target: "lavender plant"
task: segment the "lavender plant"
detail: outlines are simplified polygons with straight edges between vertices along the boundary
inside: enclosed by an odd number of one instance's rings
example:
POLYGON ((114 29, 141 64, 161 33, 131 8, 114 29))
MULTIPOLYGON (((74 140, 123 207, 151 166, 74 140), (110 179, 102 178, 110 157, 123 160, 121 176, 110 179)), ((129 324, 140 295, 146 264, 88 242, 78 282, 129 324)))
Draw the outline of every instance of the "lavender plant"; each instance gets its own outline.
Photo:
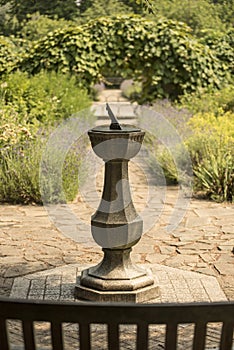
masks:
MULTIPOLYGON (((0 86, 0 109, 1 113, 0 126, 0 202, 25 203, 42 203, 39 176, 42 155, 50 135, 61 121, 66 120, 73 113, 84 109, 84 112, 76 115, 78 121, 78 125, 94 122, 94 116, 87 107, 92 103, 86 93, 75 85, 74 79, 69 79, 68 76, 60 74, 50 74, 41 72, 39 75, 29 79, 27 75, 22 73, 16 73, 4 79, 0 86)), ((57 193, 57 189, 58 177, 55 171, 51 181, 47 183, 47 189, 49 194, 48 201, 60 201, 71 200, 76 196, 79 184, 77 180, 82 156, 82 148, 86 148, 86 143, 81 141, 78 148, 76 144, 69 150, 62 165, 62 185, 64 189, 64 195, 62 199, 61 192, 57 193)), ((57 157, 56 161, 60 160, 57 152, 57 157)))

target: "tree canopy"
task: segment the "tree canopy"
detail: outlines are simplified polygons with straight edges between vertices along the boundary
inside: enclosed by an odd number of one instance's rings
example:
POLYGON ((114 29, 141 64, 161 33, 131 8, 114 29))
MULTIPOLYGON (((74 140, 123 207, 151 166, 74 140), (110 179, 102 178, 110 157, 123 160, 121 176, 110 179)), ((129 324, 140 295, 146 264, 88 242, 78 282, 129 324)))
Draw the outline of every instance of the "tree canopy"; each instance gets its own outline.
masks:
POLYGON ((81 2, 81 10, 80 12, 83 18, 87 19, 100 17, 105 16, 111 16, 114 14, 125 14, 133 12, 133 10, 131 7, 119 0, 106 0, 102 1, 98 0, 93 0, 90 4, 89 6, 84 6, 85 10, 86 11, 82 11, 83 6, 81 2))
POLYGON ((78 15, 78 8, 77 4, 75 0, 65 0, 67 1, 59 0, 55 0, 51 1, 45 0, 1 0, 0 3, 2 5, 9 4, 10 6, 9 12, 13 18, 15 16, 19 22, 20 22, 26 18, 28 14, 32 14, 38 11, 40 14, 47 15, 53 17, 57 16, 59 18, 69 19, 68 20, 72 19, 78 15))
POLYGON ((234 26, 234 0, 140 0, 54 0, 50 1, 44 0, 0 0, 0 31, 5 34, 10 35, 15 33, 21 31, 30 15, 37 13, 56 20, 61 18, 67 20, 73 20, 80 23, 84 23, 93 18, 97 18, 103 16, 111 16, 121 14, 139 14, 145 17, 149 17, 154 20, 162 16, 170 19, 182 21, 191 27, 194 33, 199 35, 202 30, 209 29, 224 31, 228 28, 234 26))

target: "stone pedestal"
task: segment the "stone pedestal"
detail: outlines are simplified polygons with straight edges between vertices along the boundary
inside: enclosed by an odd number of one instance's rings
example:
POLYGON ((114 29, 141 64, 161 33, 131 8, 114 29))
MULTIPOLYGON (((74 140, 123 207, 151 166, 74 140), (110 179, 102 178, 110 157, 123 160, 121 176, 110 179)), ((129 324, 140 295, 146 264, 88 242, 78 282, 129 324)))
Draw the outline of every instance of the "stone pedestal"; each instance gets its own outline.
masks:
POLYGON ((128 162, 132 158, 139 152, 145 133, 138 129, 130 127, 126 127, 120 130, 111 130, 106 127, 98 127, 89 131, 89 135, 94 152, 105 161, 105 177, 102 197, 98 210, 92 215, 91 224, 91 229, 93 237, 97 244, 101 246, 104 254, 103 259, 98 265, 90 268, 83 271, 77 282, 75 289, 75 296, 78 298, 101 301, 120 301, 143 302, 157 297, 159 293, 159 289, 150 271, 146 270, 132 263, 130 255, 133 246, 140 240, 143 229, 143 224, 142 220, 136 211, 132 201, 128 176, 128 162))
POLYGON ((81 278, 78 279, 75 291, 75 295, 77 298, 100 301, 117 301, 142 302, 156 298, 159 294, 159 288, 152 275, 151 271, 138 266, 132 263, 130 256, 131 248, 126 249, 118 249, 114 250, 108 249, 103 249, 104 253, 104 258, 98 265, 82 271, 81 278))

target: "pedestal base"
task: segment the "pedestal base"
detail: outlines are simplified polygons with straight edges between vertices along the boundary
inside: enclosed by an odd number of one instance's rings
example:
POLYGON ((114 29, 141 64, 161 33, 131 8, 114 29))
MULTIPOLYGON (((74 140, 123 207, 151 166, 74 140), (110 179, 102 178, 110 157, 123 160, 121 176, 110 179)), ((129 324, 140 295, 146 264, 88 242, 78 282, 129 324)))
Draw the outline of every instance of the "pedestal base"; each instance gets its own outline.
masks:
POLYGON ((80 284, 80 277, 78 277, 76 286, 75 287, 75 292, 74 294, 76 298, 93 301, 104 302, 130 302, 141 303, 149 301, 149 300, 157 298, 160 294, 159 286, 155 283, 149 286, 135 290, 131 291, 120 291, 116 290, 112 291, 108 291, 98 290, 84 286, 80 284))
POLYGON ((131 248, 123 249, 114 249, 114 250, 103 248, 104 256, 102 261, 97 265, 84 270, 83 270, 75 288, 75 297, 91 300, 102 301, 128 301, 135 302, 146 301, 159 295, 159 289, 150 269, 145 269, 132 263, 130 256, 131 248))

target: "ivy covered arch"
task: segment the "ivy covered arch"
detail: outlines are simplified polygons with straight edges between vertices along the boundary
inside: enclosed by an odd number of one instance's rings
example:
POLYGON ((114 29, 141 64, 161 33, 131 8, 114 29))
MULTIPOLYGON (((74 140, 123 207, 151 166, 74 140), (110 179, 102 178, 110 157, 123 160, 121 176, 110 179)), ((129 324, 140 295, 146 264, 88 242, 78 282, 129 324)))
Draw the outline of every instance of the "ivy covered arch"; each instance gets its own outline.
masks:
POLYGON ((54 32, 33 45, 31 49, 21 61, 20 68, 34 74, 42 69, 51 70, 59 70, 76 74, 80 83, 88 87, 93 83, 100 81, 107 72, 114 72, 115 75, 142 81, 143 85, 143 91, 140 102, 150 101, 158 97, 167 97, 174 99, 186 92, 194 92, 198 87, 219 86, 224 78, 227 70, 225 66, 206 45, 202 45, 196 38, 192 36, 188 27, 182 23, 162 18, 156 22, 137 16, 124 16, 109 18, 101 18, 84 25, 54 32))

